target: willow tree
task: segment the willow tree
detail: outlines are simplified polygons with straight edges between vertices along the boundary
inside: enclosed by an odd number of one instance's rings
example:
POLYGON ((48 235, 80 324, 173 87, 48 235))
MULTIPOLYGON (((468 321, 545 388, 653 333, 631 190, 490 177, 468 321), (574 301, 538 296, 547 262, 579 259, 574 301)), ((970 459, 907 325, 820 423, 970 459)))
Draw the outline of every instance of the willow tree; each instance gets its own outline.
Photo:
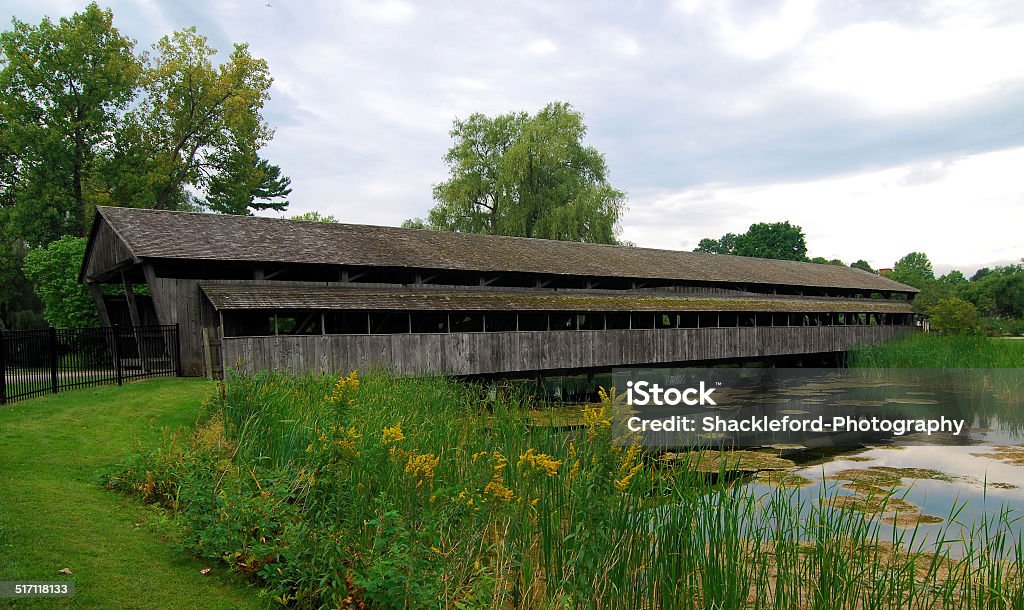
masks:
POLYGON ((582 115, 566 103, 554 102, 533 115, 520 111, 491 117, 476 113, 464 120, 456 120, 451 133, 453 144, 445 158, 450 170, 450 179, 435 186, 433 192, 436 205, 430 211, 426 222, 417 219, 405 222, 406 226, 434 228, 444 230, 612 244, 617 242, 620 219, 625 207, 625 194, 609 184, 606 160, 595 148, 583 144, 586 131, 582 115))

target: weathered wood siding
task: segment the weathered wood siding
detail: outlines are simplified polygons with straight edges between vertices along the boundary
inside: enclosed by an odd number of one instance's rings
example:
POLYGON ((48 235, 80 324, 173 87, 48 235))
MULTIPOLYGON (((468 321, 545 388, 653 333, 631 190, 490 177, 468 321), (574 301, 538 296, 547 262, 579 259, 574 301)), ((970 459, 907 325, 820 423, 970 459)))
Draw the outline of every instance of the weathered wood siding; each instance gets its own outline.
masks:
POLYGON ((100 221, 96 229, 96 233, 92 240, 90 255, 83 275, 86 280, 95 279, 107 275, 112 271, 134 263, 135 259, 122 240, 117 235, 106 221, 100 221))
POLYGON ((157 277, 151 266, 147 265, 145 269, 147 280, 159 323, 165 325, 178 324, 183 374, 191 376, 204 374, 204 362, 202 332, 204 326, 212 328, 214 325, 209 312, 204 312, 203 303, 198 280, 157 277))
POLYGON ((908 326, 838 326, 834 327, 787 327, 519 332, 428 334, 279 336, 226 338, 222 341, 225 368, 248 372, 263 370, 336 373, 378 365, 390 366, 399 373, 441 372, 460 375, 621 366, 845 351, 854 345, 878 343, 914 330, 908 326))

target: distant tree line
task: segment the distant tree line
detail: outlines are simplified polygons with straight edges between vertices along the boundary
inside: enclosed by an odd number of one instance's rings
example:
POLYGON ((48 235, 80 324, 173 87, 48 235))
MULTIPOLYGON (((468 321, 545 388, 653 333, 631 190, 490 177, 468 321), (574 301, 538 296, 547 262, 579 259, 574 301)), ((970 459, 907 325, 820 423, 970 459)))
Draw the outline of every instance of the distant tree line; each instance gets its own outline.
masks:
MULTIPOLYGON (((954 271, 936 278, 929 258, 923 252, 912 252, 900 259, 885 276, 920 290, 914 301, 915 312, 931 317, 932 327, 939 332, 958 334, 983 331, 995 335, 1024 335, 1024 266, 1018 265, 981 269, 969 279, 960 271, 954 271)), ((786 221, 771 223, 755 223, 743 234, 727 233, 718 239, 706 238, 700 241, 695 252, 811 262, 823 264, 846 265, 843 261, 836 259, 829 260, 822 257, 808 258, 806 241, 802 228, 786 221)), ((875 273, 869 263, 862 259, 849 266, 875 273)))
POLYGON ((937 277, 928 256, 922 252, 911 252, 899 260, 885 276, 921 290, 914 301, 915 312, 932 316, 932 327, 941 332, 961 333, 982 331, 994 335, 1024 335, 1024 265, 1018 264, 980 269, 969 279, 958 269, 937 277))

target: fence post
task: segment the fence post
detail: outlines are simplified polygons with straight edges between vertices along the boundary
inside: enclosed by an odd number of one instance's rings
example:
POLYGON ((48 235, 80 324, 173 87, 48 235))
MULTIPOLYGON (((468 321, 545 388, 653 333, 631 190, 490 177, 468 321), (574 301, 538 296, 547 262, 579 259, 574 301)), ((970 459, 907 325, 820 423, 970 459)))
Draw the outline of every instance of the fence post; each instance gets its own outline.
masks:
POLYGON ((117 383, 119 386, 123 384, 123 379, 121 359, 119 343, 119 335, 117 327, 111 327, 109 331, 112 337, 113 351, 113 357, 117 383))
POLYGON ((174 327, 175 340, 176 344, 176 374, 179 378, 183 376, 181 352, 180 324, 176 323, 174 327))
POLYGON ((5 332, 0 331, 0 405, 6 404, 7 398, 6 394, 7 390, 6 377, 6 363, 7 341, 5 332))
POLYGON ((50 327, 49 332, 49 343, 51 378, 52 393, 57 394, 59 387, 58 369, 59 359, 57 332, 55 328, 50 327))

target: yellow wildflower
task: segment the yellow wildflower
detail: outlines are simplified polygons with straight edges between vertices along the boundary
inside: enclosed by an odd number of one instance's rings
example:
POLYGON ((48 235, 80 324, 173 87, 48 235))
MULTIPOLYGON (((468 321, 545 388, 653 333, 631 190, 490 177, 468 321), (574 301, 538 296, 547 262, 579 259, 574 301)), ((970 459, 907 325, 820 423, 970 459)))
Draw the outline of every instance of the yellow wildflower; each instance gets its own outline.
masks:
POLYGON ((493 468, 495 472, 495 476, 501 476, 508 462, 506 458, 499 452, 493 452, 492 455, 493 468))
POLYGON ((505 486, 503 482, 494 480, 488 483, 484 489, 484 494, 488 495, 501 502, 508 502, 512 500, 514 496, 512 490, 505 486))
POLYGON ((335 444, 340 447, 343 453, 352 458, 358 458, 360 454, 357 448, 357 441, 363 436, 357 432, 356 428, 353 426, 346 429, 336 429, 335 433, 339 438, 335 439, 335 444))
MULTIPOLYGON (((353 394, 358 390, 360 383, 357 371, 353 370, 345 377, 339 377, 333 388, 331 393, 326 398, 327 402, 338 403, 348 394, 353 394)), ((353 402, 353 398, 349 398, 349 404, 353 402)))
POLYGON ((570 479, 579 474, 580 466, 580 461, 578 458, 578 452, 573 442, 570 442, 569 449, 569 458, 572 462, 568 475, 570 479))
POLYGON ((586 407, 583 411, 583 421, 587 429, 589 438, 594 439, 602 428, 611 428, 611 421, 608 413, 608 409, 604 407, 599 408, 595 407, 586 407))
POLYGON ((552 456, 542 453, 538 453, 535 449, 531 448, 521 455, 517 464, 520 469, 543 471, 547 476, 552 477, 557 475, 559 467, 563 461, 555 460, 552 456))
POLYGON ((614 485, 618 491, 623 492, 628 489, 634 476, 641 470, 643 464, 635 464, 622 478, 615 480, 614 485))
POLYGON ((382 444, 386 446, 395 443, 399 442, 405 439, 405 436, 401 428, 401 424, 399 423, 392 427, 387 427, 382 430, 382 444))
POLYGON ((634 444, 628 447, 623 455, 619 468, 619 474, 622 476, 614 481, 614 485, 618 491, 623 492, 628 489, 634 476, 642 469, 642 463, 637 461, 640 450, 640 445, 634 444))
POLYGON ((419 479, 417 486, 421 485, 423 481, 434 477, 435 470, 439 463, 439 457, 429 453, 418 455, 410 455, 405 470, 405 472, 415 478, 419 479))

